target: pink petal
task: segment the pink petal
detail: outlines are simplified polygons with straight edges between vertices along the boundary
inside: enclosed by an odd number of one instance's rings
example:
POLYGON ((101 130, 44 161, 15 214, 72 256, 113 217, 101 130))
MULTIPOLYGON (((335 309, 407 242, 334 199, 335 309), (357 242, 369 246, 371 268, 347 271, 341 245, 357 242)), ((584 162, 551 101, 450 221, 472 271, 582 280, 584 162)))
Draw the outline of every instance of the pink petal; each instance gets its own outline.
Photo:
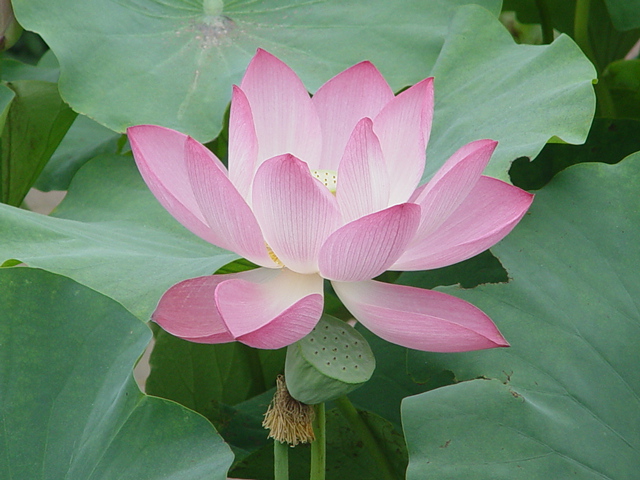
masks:
POLYGON ((323 138, 322 159, 319 168, 333 170, 337 169, 345 147, 353 129, 359 120, 365 117, 374 118, 388 102, 394 98, 393 92, 379 71, 369 62, 361 62, 335 76, 323 85, 313 97, 312 101, 319 115, 323 138))
POLYGON ((418 226, 420 217, 420 208, 414 204, 408 203, 394 206, 366 216, 345 225, 333 233, 327 240, 320 250, 319 266, 321 275, 325 278, 342 281, 358 281, 372 278, 382 273, 397 260, 413 237, 418 226))
POLYGON ((420 192, 414 202, 420 205, 422 209, 422 222, 416 236, 422 237, 433 231, 443 223, 460 205, 475 186, 498 143, 491 140, 481 140, 467 144, 455 153, 450 158, 420 192))
POLYGON ((344 221, 348 222, 385 208, 389 205, 389 178, 379 141, 373 131, 373 122, 368 118, 364 118, 356 125, 348 142, 338 170, 338 175, 336 196, 344 221))
POLYGON ((319 168, 321 141, 321 129, 317 114, 306 89, 296 74, 285 63, 263 50, 259 49, 250 63, 240 86, 250 104, 258 140, 258 164, 267 159, 281 154, 290 153, 304 160, 314 169, 319 168))
POLYGON ((391 268, 395 270, 414 270, 433 269, 453 264, 471 257, 489 248, 506 236, 522 218, 533 201, 533 195, 518 188, 491 177, 482 176, 464 201, 437 230, 423 238, 416 238, 407 250, 391 268))
POLYGON ((193 139, 188 138, 185 145, 185 160, 189 177, 196 200, 215 238, 213 243, 223 248, 233 251, 257 264, 273 267, 277 266, 269 256, 260 228, 250 208, 226 176, 226 172, 218 166, 212 153, 205 147, 193 139))
POLYGON ((386 105, 382 111, 374 118, 374 130, 380 141, 391 182, 390 205, 406 202, 417 186, 421 178, 425 165, 425 153, 430 131, 433 112, 433 78, 427 78, 401 93, 386 105))
POLYGON ((317 322, 322 312, 322 280, 318 275, 309 276, 299 275, 286 270, 258 269, 236 274, 207 276, 186 280, 170 288, 162 297, 152 319, 168 332, 183 339, 200 343, 223 343, 237 340, 257 348, 280 348, 298 340, 310 332, 317 322))
POLYGON ((323 279, 317 275, 301 275, 282 268, 277 276, 264 283, 256 283, 238 278, 220 284, 215 293, 216 301, 220 313, 232 335, 239 341, 255 348, 272 349, 284 347, 306 336, 314 327, 322 314, 323 304, 323 279))
MULTIPOLYGON (((143 178, 151 191, 166 210, 188 229, 208 242, 215 244, 218 237, 208 226, 204 216, 193 193, 185 162, 185 145, 187 136, 177 131, 162 127, 150 125, 141 125, 128 128, 127 132, 138 168, 143 178)), ((220 164, 220 168, 225 168, 220 164)))
POLYGON ((312 176, 307 165, 292 155, 283 155, 265 161, 259 168, 254 179, 253 194, 253 209, 269 246, 286 267, 299 273, 313 273, 318 271, 317 259, 321 246, 329 235, 341 225, 341 217, 335 198, 324 185, 312 176))
POLYGON ((235 340, 218 314, 214 296, 215 290, 220 283, 229 279, 232 275, 216 275, 199 277, 186 280, 171 287, 161 298, 152 316, 152 320, 158 324, 166 331, 175 336, 191 341, 201 343, 225 343, 235 340))
POLYGON ((332 282, 335 291, 354 317, 375 334, 390 342, 413 349, 437 352, 460 352, 505 346, 509 345, 488 316, 476 307, 461 299, 439 292, 412 287, 390 284, 370 280, 352 283, 332 282))
POLYGON ((252 179, 255 172, 258 152, 258 142, 250 106, 244 92, 238 87, 234 85, 231 103, 229 123, 229 139, 228 152, 229 178, 243 197, 249 201, 249 197, 252 179))

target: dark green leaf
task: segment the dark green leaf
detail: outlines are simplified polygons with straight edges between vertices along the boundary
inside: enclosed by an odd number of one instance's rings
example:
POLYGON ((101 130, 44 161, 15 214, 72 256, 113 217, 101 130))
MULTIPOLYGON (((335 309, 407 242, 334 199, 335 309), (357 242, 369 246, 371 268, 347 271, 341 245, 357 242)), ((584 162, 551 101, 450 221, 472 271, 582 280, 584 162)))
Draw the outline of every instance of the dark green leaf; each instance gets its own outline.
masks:
MULTIPOLYGON (((603 70, 610 62, 623 58, 640 36, 640 32, 636 29, 640 26, 640 18, 637 14, 634 18, 627 19, 629 25, 637 30, 630 31, 619 31, 630 29, 620 27, 617 16, 612 9, 613 4, 637 5, 630 8, 638 8, 638 0, 590 0, 588 24, 588 33, 590 45, 593 50, 599 71, 603 70), (637 25, 633 26, 634 21, 637 25)), ((542 2, 548 10, 552 27, 562 33, 574 36, 574 24, 576 4, 575 0, 505 0, 503 9, 517 12, 519 20, 526 23, 540 23, 541 19, 537 4, 542 2)), ((614 7, 618 11, 618 5, 614 7)))
MULTIPOLYGON (((603 72, 608 64, 624 57, 640 37, 640 31, 637 27, 640 26, 640 19, 635 20, 639 24, 634 27, 634 30, 622 31, 616 24, 611 11, 605 3, 609 4, 609 0, 592 0, 590 5, 588 31, 590 43, 595 55, 595 58, 599 72, 603 72)), ((638 3, 636 0, 632 0, 628 3, 638 3)))
POLYGON ((459 284, 464 288, 472 288, 484 283, 499 283, 508 281, 508 277, 506 272, 498 260, 492 255, 490 251, 486 251, 468 260, 450 266, 432 270, 409 272, 403 272, 396 283, 406 285, 419 285, 423 288, 433 288, 437 286, 442 286, 459 284))
POLYGON ((222 420, 221 404, 234 405, 253 397, 272 387, 276 377, 284 368, 285 349, 277 350, 257 350, 237 342, 217 345, 198 344, 179 339, 159 330, 150 359, 151 371, 146 384, 147 393, 176 401, 208 417, 213 422, 219 425, 222 420))
POLYGON ((416 358, 411 350, 385 341, 360 326, 359 330, 371 346, 375 356, 377 366, 371 379, 361 387, 348 395, 358 407, 374 412, 390 421, 400 430, 401 426, 400 406, 402 401, 405 397, 454 383, 454 375, 441 365, 433 365, 423 358, 416 358))
MULTIPOLYGON (((375 462, 349 424, 337 410, 327 410, 327 457, 326 480, 380 480, 380 474, 375 462)), ((398 479, 403 479, 407 461, 406 447, 403 436, 386 420, 372 412, 362 411, 360 413, 389 460, 398 479)), ((231 475, 246 478, 259 478, 263 480, 273 480, 273 448, 270 440, 259 449, 243 460, 232 470, 231 475)), ((290 478, 307 478, 309 474, 309 445, 301 444, 290 450, 290 478)), ((262 417, 254 417, 253 423, 258 430, 262 417)))
POLYGON ((509 173, 512 181, 516 185, 527 190, 536 190, 541 188, 545 185, 559 172, 570 166, 578 163, 589 162, 617 163, 623 158, 632 153, 640 150, 640 121, 635 120, 595 118, 585 145, 547 144, 537 158, 532 162, 527 158, 520 158, 513 163, 509 173))
POLYGON ((615 104, 616 114, 619 117, 640 120, 640 59, 633 60, 622 60, 610 63, 604 73, 604 79, 607 83, 613 100, 615 104))
POLYGON ((47 82, 57 83, 59 75, 59 66, 55 55, 49 50, 40 60, 37 65, 33 65, 8 57, 1 58, 1 70, 0 72, 2 80, 8 81, 25 80, 39 80, 47 82))
POLYGON ((259 267, 257 265, 244 258, 240 258, 218 269, 215 273, 218 274, 222 274, 237 273, 254 269, 259 267))
POLYGON ((572 34, 575 9, 575 0, 565 0, 561 1, 551 0, 504 0, 503 5, 503 11, 512 11, 516 12, 519 20, 523 22, 531 24, 536 23, 541 23, 541 13, 538 4, 543 3, 549 11, 549 15, 552 20, 552 24, 555 29, 562 33, 572 34))
POLYGON ((11 267, 19 265, 22 263, 21 261, 13 259, 8 259, 1 264, 0 267, 11 267))
POLYGON ((71 125, 77 115, 60 98, 56 84, 37 80, 20 80, 7 84, 15 93, 15 98, 11 104, 9 110, 1 137, 0 179, 1 193, 0 201, 15 206, 19 206, 33 184, 71 125))
POLYGON ((101 154, 117 152, 120 135, 104 127, 83 115, 79 115, 74 122, 38 178, 34 186, 42 191, 61 190, 67 190, 74 175, 87 161, 101 154))
POLYGON ((605 0, 608 9, 614 24, 618 30, 629 30, 640 27, 640 3, 636 0, 605 0))

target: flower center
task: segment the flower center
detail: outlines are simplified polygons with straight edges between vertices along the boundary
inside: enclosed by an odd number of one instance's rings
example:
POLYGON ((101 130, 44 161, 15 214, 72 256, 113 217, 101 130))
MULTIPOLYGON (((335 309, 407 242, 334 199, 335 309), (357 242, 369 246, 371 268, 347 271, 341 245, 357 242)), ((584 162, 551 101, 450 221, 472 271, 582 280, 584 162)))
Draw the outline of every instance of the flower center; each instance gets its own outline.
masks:
POLYGON ((333 170, 311 170, 312 175, 325 185, 332 194, 336 194, 337 180, 337 171, 333 170))

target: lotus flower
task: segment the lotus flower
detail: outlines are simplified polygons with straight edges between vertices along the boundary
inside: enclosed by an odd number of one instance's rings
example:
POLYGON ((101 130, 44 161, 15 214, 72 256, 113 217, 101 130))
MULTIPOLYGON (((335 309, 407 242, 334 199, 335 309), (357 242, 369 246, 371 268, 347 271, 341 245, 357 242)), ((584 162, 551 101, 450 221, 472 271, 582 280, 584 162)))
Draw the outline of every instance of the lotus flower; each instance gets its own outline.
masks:
POLYGON ((359 63, 326 82, 311 99, 301 81, 289 67, 270 54, 260 49, 251 61, 239 87, 234 85, 230 115, 228 170, 206 147, 180 132, 146 124, 127 130, 137 164, 145 181, 162 205, 184 226, 208 242, 234 252, 261 267, 247 272, 192 278, 176 284, 164 294, 151 318, 171 334, 193 342, 212 343, 239 341, 255 348, 274 349, 288 345, 309 334, 323 313, 323 280, 329 280, 338 296, 358 321, 383 339, 414 349, 442 352, 464 351, 509 345, 486 314, 469 303, 443 293, 371 280, 386 270, 422 270, 443 267, 469 258, 489 248, 512 230, 531 204, 533 195, 482 173, 497 143, 486 139, 466 144, 451 157, 428 183, 420 187, 433 111, 433 79, 429 77, 396 96, 382 76, 370 62, 359 63))

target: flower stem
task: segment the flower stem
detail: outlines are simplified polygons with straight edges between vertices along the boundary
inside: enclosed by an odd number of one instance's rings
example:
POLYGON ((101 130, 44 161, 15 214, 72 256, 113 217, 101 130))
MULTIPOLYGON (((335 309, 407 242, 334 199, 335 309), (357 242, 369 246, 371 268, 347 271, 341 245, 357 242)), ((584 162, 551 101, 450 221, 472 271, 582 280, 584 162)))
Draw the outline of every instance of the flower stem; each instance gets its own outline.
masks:
POLYGON ((589 18, 590 0, 576 0, 576 4, 574 18, 574 39, 584 52, 595 65, 595 59, 588 36, 588 24, 589 18))
POLYGON ((552 21, 551 14, 549 9, 548 0, 536 0, 536 4, 540 17, 543 39, 543 44, 551 44, 554 39, 554 34, 552 21))
POLYGON ((312 442, 311 447, 311 455, 310 480, 325 480, 326 462, 326 427, 325 404, 322 403, 315 406, 315 417, 313 423, 313 427, 315 435, 315 441, 312 442))
POLYGON ((274 440, 274 480, 288 480, 289 478, 288 457, 289 445, 281 442, 277 440, 274 440))
POLYGON ((335 400, 335 403, 340 412, 348 422, 357 435, 363 443, 375 462, 380 471, 380 478, 387 480, 395 480, 396 476, 394 474, 388 458, 383 451, 380 445, 369 428, 360 415, 347 396, 343 396, 335 400))

